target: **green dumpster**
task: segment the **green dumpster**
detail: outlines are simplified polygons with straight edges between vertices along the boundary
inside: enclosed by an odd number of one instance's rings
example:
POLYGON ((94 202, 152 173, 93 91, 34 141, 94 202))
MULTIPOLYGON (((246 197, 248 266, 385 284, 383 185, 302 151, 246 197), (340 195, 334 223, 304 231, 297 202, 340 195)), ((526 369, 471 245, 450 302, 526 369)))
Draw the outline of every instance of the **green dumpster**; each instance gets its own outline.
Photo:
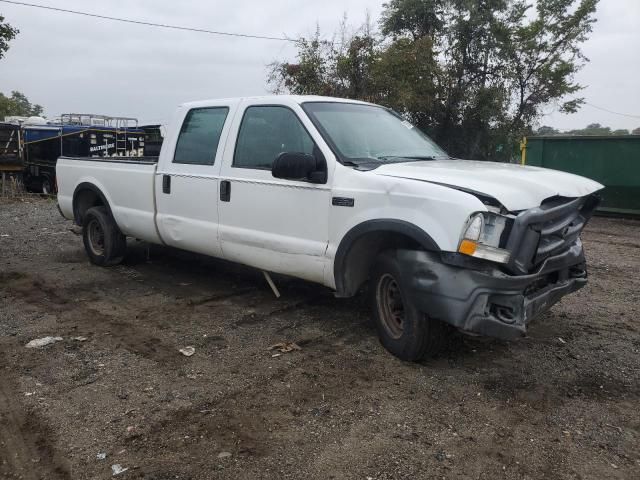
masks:
POLYGON ((623 135, 619 136, 535 136, 526 138, 526 152, 525 161, 527 165, 539 166, 573 173, 593 179, 601 183, 606 187, 603 193, 603 201, 599 208, 600 211, 607 212, 640 215, 640 135, 623 135))

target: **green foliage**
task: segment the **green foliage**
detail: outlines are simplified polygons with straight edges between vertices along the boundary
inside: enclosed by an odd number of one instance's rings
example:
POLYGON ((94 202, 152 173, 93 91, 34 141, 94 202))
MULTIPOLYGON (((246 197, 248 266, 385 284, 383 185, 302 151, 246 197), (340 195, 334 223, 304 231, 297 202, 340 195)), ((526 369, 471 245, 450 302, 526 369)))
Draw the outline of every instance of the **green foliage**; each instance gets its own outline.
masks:
POLYGON ((611 135, 629 135, 630 133, 628 129, 616 129, 611 132, 611 135))
POLYGON ((19 31, 7 23, 4 22, 4 17, 0 14, 0 59, 4 58, 4 55, 9 48, 9 42, 15 38, 19 31))
POLYGON ((414 40, 425 37, 433 37, 435 33, 441 31, 444 25, 442 18, 445 2, 441 0, 391 0, 389 3, 383 4, 384 9, 381 20, 382 34, 397 37, 403 35, 408 35, 414 40))
POLYGON ((375 42, 372 36, 366 33, 353 35, 349 40, 338 43, 320 40, 320 34, 318 30, 311 40, 302 39, 298 44, 297 63, 281 63, 275 62, 270 65, 271 69, 268 80, 272 87, 274 92, 288 92, 301 95, 320 95, 355 98, 367 98, 372 90, 373 75, 371 69, 374 63, 375 47, 375 42))
POLYGON ((575 135, 610 135, 611 131, 610 127, 604 127, 598 123, 588 124, 585 129, 575 129, 568 132, 566 134, 575 135))
MULTIPOLYGON (((566 135, 593 135, 597 136, 616 135, 626 135, 630 134, 629 130, 625 129, 621 129, 613 130, 609 127, 605 127, 598 123, 588 124, 584 129, 576 129, 565 132, 556 132, 553 134, 566 135)), ((540 130, 538 130, 537 134, 540 134, 540 130)))
MULTIPOLYGON (((562 132, 552 127, 544 126, 540 127, 535 133, 537 135, 590 135, 595 136, 618 135, 629 135, 630 133, 628 129, 619 129, 613 130, 609 127, 605 127, 598 123, 588 124, 584 129, 576 129, 562 132)), ((640 128, 632 130, 631 134, 640 134, 640 128)))
POLYGON ((534 133, 537 135, 560 135, 563 133, 558 130, 552 127, 548 126, 542 126, 534 133))
POLYGON ((6 116, 38 116, 42 114, 43 110, 42 106, 35 104, 31 104, 25 95, 17 91, 12 91, 10 96, 8 97, 1 93, 0 94, 0 121, 6 116))
MULTIPOLYGON (((30 103, 25 95, 17 91, 12 91, 9 98, 0 92, 0 122, 7 116, 37 116, 42 114, 43 108, 39 105, 30 103)), ((0 14, 0 60, 9 48, 9 43, 20 32, 7 23, 4 23, 4 17, 0 14)))
POLYGON ((391 107, 411 120, 455 156, 503 160, 511 156, 519 139, 532 131, 532 126, 541 115, 544 105, 555 104, 563 112, 575 112, 584 101, 575 95, 583 88, 574 81, 574 76, 586 60, 579 49, 592 29, 597 0, 538 0, 534 8, 525 0, 391 0, 386 4, 380 21, 381 33, 375 36, 366 26, 347 38, 343 33, 341 42, 321 41, 319 31, 311 41, 300 41, 296 62, 272 63, 269 82, 275 91, 297 93, 331 95, 373 101, 391 107))

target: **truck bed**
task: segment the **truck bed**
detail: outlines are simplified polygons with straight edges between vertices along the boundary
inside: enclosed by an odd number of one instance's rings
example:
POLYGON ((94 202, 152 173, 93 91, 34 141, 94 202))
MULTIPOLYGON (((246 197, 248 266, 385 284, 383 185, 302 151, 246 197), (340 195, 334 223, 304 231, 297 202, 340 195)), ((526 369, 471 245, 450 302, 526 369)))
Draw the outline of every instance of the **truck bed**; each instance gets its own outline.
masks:
POLYGON ((85 157, 59 157, 56 168, 58 184, 58 200, 61 211, 66 218, 74 219, 73 199, 75 190, 83 184, 94 185, 104 196, 119 227, 125 235, 156 243, 160 242, 155 225, 155 175, 158 157, 109 157, 105 158, 85 157))

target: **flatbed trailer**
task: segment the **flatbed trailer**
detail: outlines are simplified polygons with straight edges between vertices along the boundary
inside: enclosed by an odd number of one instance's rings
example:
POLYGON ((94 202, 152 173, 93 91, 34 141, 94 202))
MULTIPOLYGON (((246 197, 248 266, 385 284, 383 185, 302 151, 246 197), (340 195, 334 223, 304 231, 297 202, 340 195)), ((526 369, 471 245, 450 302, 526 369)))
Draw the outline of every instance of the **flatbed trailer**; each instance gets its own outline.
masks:
POLYGON ((57 192, 56 171, 57 159, 62 156, 69 157, 85 157, 96 158, 129 157, 133 158, 158 155, 162 141, 159 125, 138 126, 137 118, 113 117, 91 114, 65 114, 51 122, 41 118, 22 119, 20 124, 5 123, 0 125, 0 143, 9 141, 5 150, 9 152, 0 158, 0 168, 6 163, 11 163, 12 171, 19 171, 25 186, 30 192, 53 193, 57 192))
POLYGON ((0 123, 0 193, 3 197, 7 190, 7 186, 9 179, 20 176, 23 169, 22 154, 21 130, 19 126, 9 123, 0 123))
POLYGON ((53 193, 57 190, 55 172, 57 160, 60 156, 75 157, 110 157, 115 156, 128 157, 143 156, 145 132, 137 127, 137 119, 122 117, 112 117, 90 114, 64 114, 56 121, 43 125, 23 125, 24 139, 24 181, 27 189, 46 193, 53 193))
POLYGON ((13 170, 17 166, 21 166, 22 150, 21 135, 22 133, 19 126, 9 123, 0 123, 0 170, 9 169, 13 170))

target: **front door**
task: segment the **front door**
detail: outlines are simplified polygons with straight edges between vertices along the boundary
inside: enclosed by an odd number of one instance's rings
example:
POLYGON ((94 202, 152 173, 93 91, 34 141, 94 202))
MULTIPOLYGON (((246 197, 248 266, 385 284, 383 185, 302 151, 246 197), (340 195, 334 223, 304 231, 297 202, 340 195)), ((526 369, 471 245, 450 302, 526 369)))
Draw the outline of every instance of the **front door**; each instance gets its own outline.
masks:
POLYGON ((228 132, 234 104, 230 103, 216 106, 192 107, 178 113, 183 118, 179 134, 174 138, 164 139, 168 143, 162 153, 173 156, 163 163, 163 167, 157 171, 155 183, 157 204, 156 223, 162 240, 168 245, 195 252, 221 257, 221 249, 218 234, 218 212, 217 208, 219 181, 218 177, 222 156, 224 141, 228 132))
POLYGON ((332 173, 329 168, 329 180, 324 184, 315 184, 304 181, 279 179, 272 176, 271 167, 276 157, 284 152, 290 152, 323 155, 328 159, 331 154, 299 106, 295 103, 289 106, 245 103, 238 112, 231 132, 237 132, 234 139, 230 138, 220 174, 221 192, 219 205, 220 237, 224 258, 236 261, 269 271, 292 275, 321 283, 326 262, 325 254, 328 240, 328 218, 331 200, 330 185, 332 173), (321 154, 320 144, 326 150, 321 154))

